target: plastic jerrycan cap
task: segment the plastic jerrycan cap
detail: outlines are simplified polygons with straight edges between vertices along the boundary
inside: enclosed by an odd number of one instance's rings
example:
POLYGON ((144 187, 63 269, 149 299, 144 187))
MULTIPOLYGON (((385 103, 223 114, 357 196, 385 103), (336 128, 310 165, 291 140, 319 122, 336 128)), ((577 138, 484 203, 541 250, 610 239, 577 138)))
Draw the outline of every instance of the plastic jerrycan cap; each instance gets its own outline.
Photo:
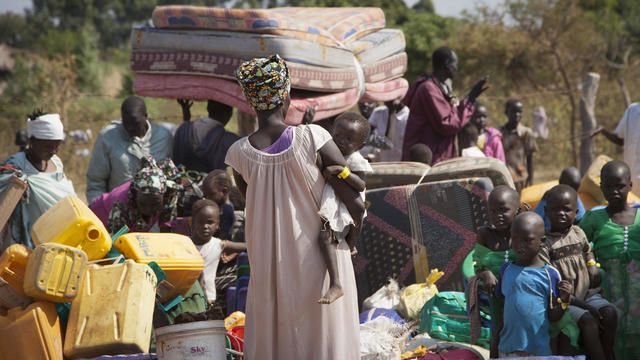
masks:
POLYGON ((98 228, 94 225, 91 225, 87 226, 85 235, 86 239, 93 242, 99 240, 100 238, 100 232, 98 228))

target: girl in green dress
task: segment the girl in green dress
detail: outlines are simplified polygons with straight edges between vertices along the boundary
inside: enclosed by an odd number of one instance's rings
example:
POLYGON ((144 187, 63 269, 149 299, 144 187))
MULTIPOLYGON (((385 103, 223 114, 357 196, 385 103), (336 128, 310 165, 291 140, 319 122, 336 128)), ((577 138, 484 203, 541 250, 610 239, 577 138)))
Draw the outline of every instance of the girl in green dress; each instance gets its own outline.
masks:
POLYGON ((587 237, 594 245, 594 252, 606 273, 606 280, 604 284, 605 295, 616 307, 620 316, 615 346, 615 356, 617 360, 634 359, 640 359, 640 301, 640 233, 640 212, 627 203, 627 195, 631 188, 630 168, 623 161, 611 161, 602 168, 601 175, 601 189, 608 203, 606 208, 587 212, 580 224, 587 237))
POLYGON ((515 217, 520 211, 520 197, 515 190, 505 185, 500 185, 493 189, 488 198, 488 207, 491 226, 479 228, 473 255, 474 271, 481 284, 483 291, 491 295, 492 325, 491 348, 491 356, 498 358, 497 346, 499 342, 497 329, 503 306, 503 300, 499 299, 492 295, 497 284, 497 278, 500 267, 506 262, 518 260, 511 248, 510 237, 510 228, 515 217))

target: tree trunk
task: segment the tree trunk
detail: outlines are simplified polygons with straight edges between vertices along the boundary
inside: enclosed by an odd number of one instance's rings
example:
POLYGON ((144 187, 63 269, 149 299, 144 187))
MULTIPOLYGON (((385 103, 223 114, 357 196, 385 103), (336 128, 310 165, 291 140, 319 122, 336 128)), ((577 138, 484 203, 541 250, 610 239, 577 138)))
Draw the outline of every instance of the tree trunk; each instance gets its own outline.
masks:
POLYGON ((629 107, 631 104, 630 96, 629 95, 624 79, 621 77, 619 77, 618 80, 619 85, 621 89, 624 98, 625 104, 625 109, 629 107))
POLYGON ((580 148, 580 170, 582 175, 584 175, 595 158, 595 145, 594 138, 589 135, 595 130, 596 126, 595 108, 596 96, 600 79, 600 75, 596 73, 588 73, 583 86, 583 93, 580 100, 580 112, 582 127, 582 137, 580 148))
POLYGON ((552 50, 557 63, 558 69, 561 74, 570 102, 571 107, 570 128, 570 138, 572 150, 572 160, 573 166, 578 166, 578 148, 576 134, 576 128, 577 106, 575 97, 573 93, 573 85, 572 85, 561 57, 557 49, 553 48, 555 49, 552 50))

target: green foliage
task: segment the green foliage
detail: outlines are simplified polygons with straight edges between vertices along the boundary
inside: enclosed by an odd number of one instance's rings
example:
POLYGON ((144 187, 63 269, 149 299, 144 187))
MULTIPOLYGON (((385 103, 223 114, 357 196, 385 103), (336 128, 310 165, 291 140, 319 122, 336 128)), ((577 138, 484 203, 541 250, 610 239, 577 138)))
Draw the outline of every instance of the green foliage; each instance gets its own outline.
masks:
POLYGON ((435 9, 432 0, 420 0, 412 6, 412 9, 417 12, 425 12, 433 14, 435 14, 435 9))
POLYGON ((405 76, 409 81, 413 81, 419 76, 430 70, 431 56, 432 52, 438 47, 446 44, 448 39, 456 32, 461 22, 453 18, 447 18, 434 14, 426 12, 416 13, 411 12, 408 20, 401 27, 404 33, 407 45, 406 50, 409 59, 408 68, 405 76))

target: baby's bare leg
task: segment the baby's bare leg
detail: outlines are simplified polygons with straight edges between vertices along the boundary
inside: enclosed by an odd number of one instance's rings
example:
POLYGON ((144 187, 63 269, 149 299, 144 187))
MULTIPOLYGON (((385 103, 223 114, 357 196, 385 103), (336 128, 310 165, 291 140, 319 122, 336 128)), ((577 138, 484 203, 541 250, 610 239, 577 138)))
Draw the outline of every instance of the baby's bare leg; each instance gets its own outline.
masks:
POLYGON ((339 277, 337 261, 336 244, 333 235, 333 231, 326 224, 326 229, 321 230, 318 239, 322 255, 326 264, 329 275, 329 288, 324 296, 319 299, 317 303, 324 304, 330 304, 345 294, 342 289, 339 277))
POLYGON ((345 239, 350 249, 352 255, 356 253, 357 253, 356 244, 362 230, 362 219, 360 219, 360 223, 356 223, 355 226, 351 226, 349 231, 345 239))

